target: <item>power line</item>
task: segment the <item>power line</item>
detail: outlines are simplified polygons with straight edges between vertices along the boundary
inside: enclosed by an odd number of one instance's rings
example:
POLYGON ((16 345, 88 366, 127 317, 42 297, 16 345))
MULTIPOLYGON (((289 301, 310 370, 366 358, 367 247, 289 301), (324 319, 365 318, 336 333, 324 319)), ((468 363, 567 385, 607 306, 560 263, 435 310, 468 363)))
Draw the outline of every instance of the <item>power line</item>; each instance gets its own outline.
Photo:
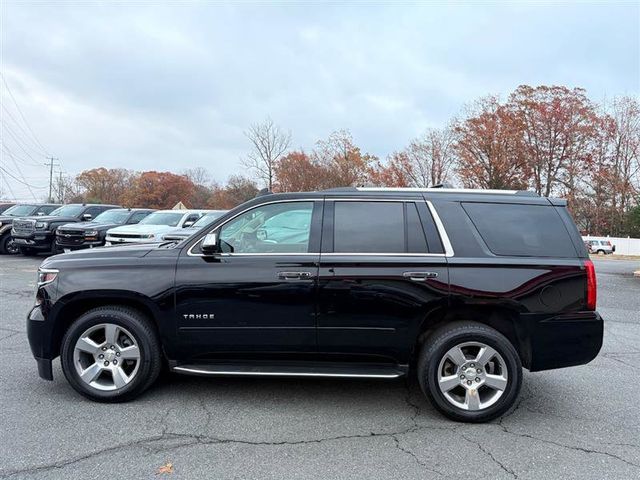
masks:
MULTIPOLYGON (((31 140, 31 145, 37 146, 37 149, 30 146, 28 147, 31 148, 39 155, 45 156, 47 155, 46 151, 42 150, 36 142, 30 137, 28 133, 24 128, 15 118, 3 103, 1 107, 5 112, 11 119, 13 123, 21 132, 21 133, 25 135, 27 139, 31 140)), ((8 125, 8 122, 5 122, 5 125, 8 125)))
MULTIPOLYGON (((29 184, 21 180, 12 174, 7 170, 4 167, 0 166, 0 171, 1 169, 4 173, 20 183, 28 187, 38 189, 44 189, 47 187, 40 187, 32 185, 29 184)), ((35 200, 35 195, 34 198, 35 200)))
POLYGON ((40 165, 36 159, 32 157, 22 145, 17 138, 14 133, 9 127, 6 123, 4 126, 7 130, 6 130, 10 135, 11 137, 18 146, 33 162, 32 166, 38 166, 40 165))
POLYGON ((3 176, 2 178, 4 181, 4 182, 12 196, 12 197, 14 200, 18 198, 17 197, 12 189, 10 183, 5 179, 7 178, 3 176))
MULTIPOLYGON (((32 190, 32 186, 33 188, 38 188, 40 187, 35 187, 28 183, 24 175, 18 165, 13 156, 4 145, 5 150, 8 154, 22 179, 21 183, 22 183, 27 187, 33 198, 37 201, 37 199, 35 195, 32 190)), ((14 178, 13 175, 9 174, 14 178)))
POLYGON ((4 84, 15 105, 20 116, 37 144, 46 154, 47 150, 41 143, 23 114, 22 111, 6 81, 4 76, 0 71, 0 76, 1 76, 4 84))

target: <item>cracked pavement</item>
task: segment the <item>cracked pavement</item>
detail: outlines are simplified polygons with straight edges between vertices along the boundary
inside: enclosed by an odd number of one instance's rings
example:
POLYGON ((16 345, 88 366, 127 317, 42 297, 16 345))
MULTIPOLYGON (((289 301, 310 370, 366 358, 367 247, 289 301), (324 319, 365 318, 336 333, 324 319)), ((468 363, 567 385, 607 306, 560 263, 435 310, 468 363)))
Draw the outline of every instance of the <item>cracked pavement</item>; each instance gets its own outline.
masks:
POLYGON ((423 396, 415 379, 388 381, 318 379, 204 378, 168 375, 136 402, 113 405, 93 403, 74 393, 64 378, 57 359, 54 363, 54 382, 39 380, 25 334, 25 316, 32 302, 38 258, 2 257, 0 263, 0 430, 3 440, 0 444, 0 479, 103 479, 147 479, 165 477, 180 479, 307 479, 382 478, 425 479, 458 478, 525 479, 598 479, 640 478, 640 418, 636 401, 640 396, 640 278, 632 278, 639 262, 595 259, 599 291, 598 309, 605 318, 605 340, 601 354, 590 365, 525 375, 522 393, 516 408, 501 420, 482 425, 452 423, 436 413, 423 396), (174 474, 156 475, 158 467, 172 462, 174 474))

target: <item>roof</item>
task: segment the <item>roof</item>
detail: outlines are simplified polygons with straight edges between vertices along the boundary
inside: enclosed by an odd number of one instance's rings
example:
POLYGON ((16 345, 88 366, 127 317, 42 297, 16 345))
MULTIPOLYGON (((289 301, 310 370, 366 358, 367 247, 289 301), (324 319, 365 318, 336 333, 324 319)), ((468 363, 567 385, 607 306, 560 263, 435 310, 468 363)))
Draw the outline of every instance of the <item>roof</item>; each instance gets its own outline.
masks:
POLYGON ((270 201, 307 198, 311 199, 332 198, 362 198, 427 199, 435 202, 448 200, 469 202, 478 201, 497 203, 512 203, 546 205, 550 204, 559 206, 566 205, 566 200, 542 197, 531 191, 515 190, 471 189, 439 188, 413 188, 341 187, 321 191, 307 192, 270 193, 258 196, 249 202, 249 204, 257 204, 270 201))

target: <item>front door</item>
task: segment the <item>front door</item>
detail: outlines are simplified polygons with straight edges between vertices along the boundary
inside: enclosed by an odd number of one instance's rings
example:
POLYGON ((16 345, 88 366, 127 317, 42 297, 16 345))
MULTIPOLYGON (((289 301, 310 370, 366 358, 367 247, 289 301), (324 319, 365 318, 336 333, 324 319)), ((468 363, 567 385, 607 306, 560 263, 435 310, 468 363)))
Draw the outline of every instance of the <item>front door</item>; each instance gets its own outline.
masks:
POLYGON ((318 350, 333 357, 357 354, 369 361, 406 363, 418 330, 428 314, 436 309, 446 309, 449 292, 447 260, 425 201, 399 199, 394 201, 374 200, 326 200, 323 239, 319 277, 318 350))
POLYGON ((251 356, 264 352, 307 353, 316 351, 316 331, 315 308, 319 255, 322 201, 285 201, 260 205, 241 213, 215 229, 221 241, 223 253, 213 256, 204 256, 196 245, 180 257, 176 278, 176 309, 179 339, 192 356, 229 353, 251 356))

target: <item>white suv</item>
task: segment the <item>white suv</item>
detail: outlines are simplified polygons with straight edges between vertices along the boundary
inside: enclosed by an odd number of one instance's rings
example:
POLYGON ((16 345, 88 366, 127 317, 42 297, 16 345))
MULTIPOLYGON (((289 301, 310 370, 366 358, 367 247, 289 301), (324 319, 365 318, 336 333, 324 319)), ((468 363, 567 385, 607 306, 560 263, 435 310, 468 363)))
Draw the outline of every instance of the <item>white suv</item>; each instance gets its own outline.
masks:
POLYGON ((162 234, 170 230, 177 228, 186 228, 192 226, 198 219, 210 210, 160 210, 150 214, 135 225, 127 225, 110 229, 107 233, 105 245, 114 245, 126 243, 142 243, 157 242, 161 241, 162 234))
POLYGON ((585 244, 591 254, 599 254, 603 255, 612 254, 615 252, 615 246, 609 240, 603 239, 584 239, 585 244))

